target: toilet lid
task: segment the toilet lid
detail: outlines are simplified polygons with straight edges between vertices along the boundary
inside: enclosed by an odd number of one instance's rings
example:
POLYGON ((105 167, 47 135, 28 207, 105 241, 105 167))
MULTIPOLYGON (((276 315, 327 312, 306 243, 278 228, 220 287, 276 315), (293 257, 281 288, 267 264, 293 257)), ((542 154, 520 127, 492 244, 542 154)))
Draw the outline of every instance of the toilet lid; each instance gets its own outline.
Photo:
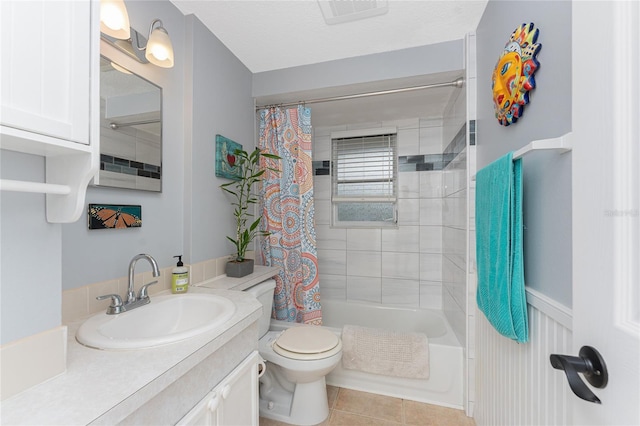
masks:
POLYGON ((273 345, 274 351, 284 356, 298 359, 321 358, 330 356, 337 352, 341 349, 340 340, 336 334, 326 329, 317 326, 305 325, 290 328, 284 331, 276 340, 273 345))

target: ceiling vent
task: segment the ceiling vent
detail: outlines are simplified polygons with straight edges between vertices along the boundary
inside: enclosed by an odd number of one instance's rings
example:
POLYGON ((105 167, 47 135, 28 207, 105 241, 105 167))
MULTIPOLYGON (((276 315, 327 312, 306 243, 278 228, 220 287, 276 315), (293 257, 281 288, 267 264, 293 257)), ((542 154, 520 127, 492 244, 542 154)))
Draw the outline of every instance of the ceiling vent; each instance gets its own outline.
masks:
POLYGON ((388 0, 317 0, 326 23, 330 25, 354 21, 369 18, 388 13, 388 0))

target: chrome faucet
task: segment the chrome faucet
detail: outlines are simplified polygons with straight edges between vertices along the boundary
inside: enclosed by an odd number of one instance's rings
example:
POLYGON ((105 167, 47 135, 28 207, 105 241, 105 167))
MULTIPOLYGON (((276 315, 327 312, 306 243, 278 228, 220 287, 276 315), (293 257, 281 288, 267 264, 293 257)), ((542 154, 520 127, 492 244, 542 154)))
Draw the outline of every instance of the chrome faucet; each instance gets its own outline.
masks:
MULTIPOLYGON (((136 262, 141 259, 146 259, 151 264, 153 271, 153 276, 157 278, 160 274, 159 269, 157 263, 153 257, 147 254, 138 254, 132 258, 129 265, 128 280, 127 305, 136 302, 139 298, 137 300, 134 290, 134 270, 136 262)), ((143 286, 140 291, 140 296, 148 298, 147 291, 147 287, 153 283, 148 284, 143 286)))
POLYGON ((153 276, 156 277, 160 276, 160 272, 157 263, 153 257, 147 254, 138 254, 130 261, 128 277, 128 288, 126 300, 124 304, 120 295, 112 294, 95 297, 100 300, 111 298, 111 304, 107 309, 107 314, 118 314, 148 304, 150 300, 148 293, 148 287, 157 283, 158 281, 153 281, 142 286, 137 297, 134 290, 134 271, 136 262, 141 259, 146 259, 151 264, 153 276))

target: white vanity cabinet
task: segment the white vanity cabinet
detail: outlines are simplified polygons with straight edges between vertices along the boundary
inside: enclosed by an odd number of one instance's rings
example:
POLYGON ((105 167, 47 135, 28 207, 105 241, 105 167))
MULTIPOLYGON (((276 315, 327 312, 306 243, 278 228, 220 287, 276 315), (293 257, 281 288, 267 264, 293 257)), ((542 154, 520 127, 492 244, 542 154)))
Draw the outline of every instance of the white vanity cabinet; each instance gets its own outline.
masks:
POLYGON ((84 207, 84 197, 88 183, 99 168, 99 6, 99 0, 28 1, 2 0, 0 4, 0 26, 2 30, 0 49, 1 66, 0 79, 0 148, 46 157, 46 182, 24 182, 4 177, 0 181, 0 190, 47 193, 47 218, 49 222, 71 222, 77 220, 84 207))
POLYGON ((261 363, 264 372, 264 363, 258 352, 254 351, 210 392, 188 413, 177 424, 181 426, 193 425, 238 426, 257 426, 259 417, 258 394, 258 380, 259 376, 258 367, 261 363))

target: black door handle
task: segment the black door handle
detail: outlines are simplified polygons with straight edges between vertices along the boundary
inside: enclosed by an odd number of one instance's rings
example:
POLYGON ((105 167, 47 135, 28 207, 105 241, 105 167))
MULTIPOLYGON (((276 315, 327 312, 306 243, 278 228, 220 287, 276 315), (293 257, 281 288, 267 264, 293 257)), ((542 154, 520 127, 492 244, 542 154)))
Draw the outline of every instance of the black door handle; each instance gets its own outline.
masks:
POLYGON ((582 373, 586 380, 593 386, 597 388, 603 388, 607 385, 608 379, 608 375, 605 362, 603 358, 595 348, 588 346, 584 346, 580 349, 578 357, 554 354, 550 354, 550 363, 555 369, 564 370, 570 387, 574 394, 583 399, 597 404, 601 403, 600 399, 589 389, 579 376, 578 373, 582 373))

